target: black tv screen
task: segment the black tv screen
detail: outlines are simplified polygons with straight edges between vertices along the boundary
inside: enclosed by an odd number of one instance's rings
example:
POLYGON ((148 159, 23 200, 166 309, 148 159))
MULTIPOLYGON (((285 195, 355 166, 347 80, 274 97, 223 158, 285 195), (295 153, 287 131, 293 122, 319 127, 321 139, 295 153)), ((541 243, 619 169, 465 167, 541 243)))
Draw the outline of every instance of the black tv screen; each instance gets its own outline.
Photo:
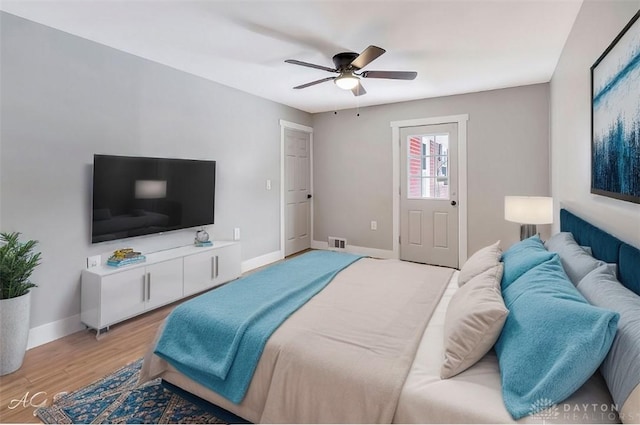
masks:
POLYGON ((216 161, 100 155, 94 155, 93 181, 92 243, 102 242, 205 225, 214 223, 215 183, 216 161))

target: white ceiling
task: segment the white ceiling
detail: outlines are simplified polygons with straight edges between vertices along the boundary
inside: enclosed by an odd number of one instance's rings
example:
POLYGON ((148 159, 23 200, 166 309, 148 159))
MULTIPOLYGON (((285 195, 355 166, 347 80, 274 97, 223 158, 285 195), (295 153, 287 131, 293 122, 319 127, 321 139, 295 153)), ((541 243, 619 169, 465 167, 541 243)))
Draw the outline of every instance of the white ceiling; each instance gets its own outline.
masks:
POLYGON ((79 0, 69 1, 1 0, 0 9, 90 40, 200 76, 240 90, 312 113, 524 85, 549 81, 583 0, 480 0, 402 1, 398 0, 286 1, 261 0, 247 1, 209 1, 79 0), (388 51, 364 70, 397 70, 418 71, 418 78, 413 81, 370 79, 362 80, 368 93, 357 98, 328 81, 299 91, 291 87, 336 74, 284 63, 284 59, 296 59, 333 68, 332 55, 345 51, 362 52, 368 45, 377 45, 388 51))

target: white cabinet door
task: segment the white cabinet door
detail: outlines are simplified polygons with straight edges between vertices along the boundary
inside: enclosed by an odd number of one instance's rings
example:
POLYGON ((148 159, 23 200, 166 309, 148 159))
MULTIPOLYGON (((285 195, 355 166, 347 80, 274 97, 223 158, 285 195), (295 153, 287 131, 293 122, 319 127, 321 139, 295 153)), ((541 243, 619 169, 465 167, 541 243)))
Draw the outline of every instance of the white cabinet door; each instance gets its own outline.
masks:
POLYGON ((212 286, 215 278, 216 268, 216 257, 219 250, 208 250, 202 253, 191 255, 184 257, 184 296, 190 295, 204 290, 212 286))
POLYGON ((183 275, 183 263, 181 258, 179 258, 159 263, 150 265, 146 267, 147 279, 147 300, 145 309, 151 309, 174 301, 182 297, 183 293, 183 287, 182 283, 183 275))
POLYGON ((102 278, 101 289, 101 317, 100 322, 103 326, 107 326, 133 316, 140 313, 145 309, 146 286, 145 277, 145 269, 142 267, 113 274, 102 278))
POLYGON ((232 244, 197 254, 184 257, 184 294, 185 296, 200 292, 236 278, 240 275, 240 244, 232 244))
POLYGON ((215 262, 215 276, 213 280, 213 286, 224 283, 239 277, 241 273, 241 258, 240 247, 239 243, 234 245, 227 246, 215 251, 217 258, 215 262))

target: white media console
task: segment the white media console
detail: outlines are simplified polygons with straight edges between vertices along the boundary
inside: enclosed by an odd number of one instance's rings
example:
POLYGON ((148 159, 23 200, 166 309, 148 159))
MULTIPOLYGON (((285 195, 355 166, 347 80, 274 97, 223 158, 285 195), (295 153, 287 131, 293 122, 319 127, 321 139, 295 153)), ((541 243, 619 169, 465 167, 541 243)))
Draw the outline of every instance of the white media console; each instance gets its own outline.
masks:
POLYGON ((241 273, 241 257, 239 242, 215 241, 212 246, 206 247, 187 246, 146 254, 146 261, 118 268, 103 265, 82 271, 81 284, 81 322, 87 326, 97 330, 98 335, 104 329, 114 324, 196 293, 212 288, 239 277, 241 273))

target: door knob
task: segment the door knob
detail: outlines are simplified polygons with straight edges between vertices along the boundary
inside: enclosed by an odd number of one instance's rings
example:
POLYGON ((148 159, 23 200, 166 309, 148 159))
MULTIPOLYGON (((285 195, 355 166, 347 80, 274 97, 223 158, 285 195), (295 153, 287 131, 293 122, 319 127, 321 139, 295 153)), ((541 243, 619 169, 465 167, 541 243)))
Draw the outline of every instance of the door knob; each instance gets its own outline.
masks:
POLYGON ((312 197, 311 193, 310 195, 309 193, 307 196, 307 199, 311 199, 312 197))
POLYGON ((457 204, 458 203, 454 200, 452 200, 451 203, 452 206, 456 206, 457 204))

